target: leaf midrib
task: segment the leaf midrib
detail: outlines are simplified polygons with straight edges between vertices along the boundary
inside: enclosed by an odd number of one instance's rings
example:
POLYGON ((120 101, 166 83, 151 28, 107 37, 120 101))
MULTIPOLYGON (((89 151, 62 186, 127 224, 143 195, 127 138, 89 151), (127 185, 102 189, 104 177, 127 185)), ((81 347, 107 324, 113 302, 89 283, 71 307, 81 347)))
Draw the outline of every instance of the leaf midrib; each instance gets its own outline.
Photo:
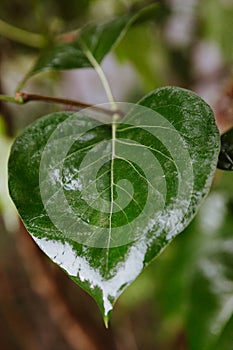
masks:
POLYGON ((109 222, 109 229, 107 245, 106 264, 106 273, 108 270, 108 264, 109 252, 111 236, 112 226, 113 204, 114 206, 114 165, 115 153, 116 133, 116 124, 113 120, 112 125, 112 138, 111 142, 112 146, 111 159, 110 178, 110 192, 111 190, 110 197, 110 203, 109 222))

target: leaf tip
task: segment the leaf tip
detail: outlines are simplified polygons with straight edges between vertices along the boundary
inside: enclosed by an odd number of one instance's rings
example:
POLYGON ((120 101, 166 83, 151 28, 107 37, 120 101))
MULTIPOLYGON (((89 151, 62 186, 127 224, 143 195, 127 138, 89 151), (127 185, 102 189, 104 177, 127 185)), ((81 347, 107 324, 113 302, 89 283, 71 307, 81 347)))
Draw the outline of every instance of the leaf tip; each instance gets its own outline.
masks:
POLYGON ((109 327, 109 319, 110 319, 108 315, 104 315, 103 318, 106 329, 110 328, 109 327))

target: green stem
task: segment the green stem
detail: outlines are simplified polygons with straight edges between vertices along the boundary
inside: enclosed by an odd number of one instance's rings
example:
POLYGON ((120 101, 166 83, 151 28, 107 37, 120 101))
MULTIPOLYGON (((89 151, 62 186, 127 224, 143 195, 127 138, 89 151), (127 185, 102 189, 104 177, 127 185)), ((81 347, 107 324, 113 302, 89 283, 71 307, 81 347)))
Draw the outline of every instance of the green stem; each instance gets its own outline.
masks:
POLYGON ((0 100, 3 101, 14 103, 20 104, 24 103, 19 99, 17 101, 16 97, 14 97, 6 95, 0 95, 0 100))
POLYGON ((46 46, 47 42, 46 38, 40 34, 32 33, 14 26, 0 19, 0 35, 1 35, 9 39, 20 43, 28 46, 40 49, 46 46))
POLYGON ((96 71, 101 81, 105 91, 108 99, 112 106, 113 111, 114 110, 117 110, 117 106, 112 93, 110 86, 104 73, 101 66, 99 64, 91 52, 83 42, 82 43, 83 49, 85 54, 96 71))

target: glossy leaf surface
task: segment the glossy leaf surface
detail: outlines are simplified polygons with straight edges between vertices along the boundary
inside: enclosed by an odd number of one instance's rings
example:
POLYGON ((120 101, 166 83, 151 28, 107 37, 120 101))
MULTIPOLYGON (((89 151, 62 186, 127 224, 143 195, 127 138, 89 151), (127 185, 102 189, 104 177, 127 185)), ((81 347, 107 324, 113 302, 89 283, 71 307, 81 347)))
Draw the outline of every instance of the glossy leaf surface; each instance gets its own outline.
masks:
POLYGON ((91 119, 84 110, 81 115, 70 113, 57 113, 43 117, 27 128, 22 135, 18 137, 13 145, 9 161, 9 185, 11 196, 27 229, 44 252, 67 272, 71 278, 94 297, 106 319, 110 315, 114 302, 122 292, 140 273, 149 262, 158 255, 171 240, 186 227, 195 214, 201 202, 208 192, 216 167, 219 149, 219 135, 211 108, 199 97, 190 91, 173 87, 166 87, 154 91, 140 101, 138 105, 134 105, 116 127, 116 132, 113 139, 113 125, 91 119), (80 177, 82 161, 92 150, 96 151, 100 143, 106 142, 106 147, 101 150, 102 157, 93 156, 88 173, 97 175, 95 180, 88 183, 96 185, 91 194, 97 189, 99 199, 104 206, 99 211, 88 205, 83 196, 80 177), (52 145, 56 147, 58 139, 66 148, 66 142, 73 133, 77 137, 63 159, 62 148, 52 154, 47 165, 49 175, 45 182, 40 182, 41 168, 43 164, 45 150, 50 149, 48 141, 57 129, 62 131, 52 145), (86 244, 81 244, 78 231, 67 234, 66 227, 75 226, 75 220, 71 224, 66 202, 67 200, 73 218, 81 216, 90 230, 95 227, 86 244), (137 220, 149 205, 149 216, 145 217, 146 222, 144 226, 136 225, 135 232, 129 232, 137 220), (125 209, 114 207, 125 194, 132 199, 125 209), (99 231, 106 228, 109 230, 109 241, 100 244, 99 231), (92 165, 106 155, 107 149, 112 156, 102 163, 97 173, 92 165), (119 237, 128 238, 128 242, 116 244, 117 236, 112 236, 115 228, 120 228, 119 237), (61 218, 64 230, 59 230, 52 219, 54 214, 61 218), (79 136, 75 128, 76 121, 80 128, 88 126, 88 130, 79 136), (69 135, 64 134, 63 123, 68 121, 69 135), (52 202, 54 211, 48 213, 48 207, 52 202), (65 196, 63 202, 58 194, 60 190, 65 196), (58 186, 57 191, 51 192, 54 184, 58 186), (108 201, 110 206, 103 209, 108 201), (155 207, 161 202, 163 207, 155 207), (141 161, 146 158, 142 168, 141 161), (63 160, 58 163, 59 155, 63 160), (58 168, 62 163, 62 171, 58 168), (125 191, 125 182, 128 187, 125 191))
POLYGON ((221 146, 218 163, 217 167, 220 169, 225 170, 233 170, 233 128, 222 135, 221 136, 221 146))

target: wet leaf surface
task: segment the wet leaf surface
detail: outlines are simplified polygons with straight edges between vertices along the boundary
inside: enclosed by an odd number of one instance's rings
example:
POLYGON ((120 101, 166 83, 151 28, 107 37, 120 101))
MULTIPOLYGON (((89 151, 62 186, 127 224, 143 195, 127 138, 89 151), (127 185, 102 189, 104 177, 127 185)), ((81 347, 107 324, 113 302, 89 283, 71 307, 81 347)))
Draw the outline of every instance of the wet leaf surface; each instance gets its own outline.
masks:
POLYGON ((16 140, 12 148, 9 163, 9 182, 10 194, 27 229, 40 247, 52 260, 63 268, 74 281, 88 292, 97 302, 106 321, 109 317, 114 303, 121 293, 143 270, 189 223, 209 190, 216 167, 219 150, 219 135, 211 109, 202 99, 192 92, 180 88, 166 87, 152 92, 141 100, 138 105, 133 105, 118 124, 100 121, 100 115, 96 115, 96 119, 90 118, 86 110, 77 114, 69 112, 55 113, 44 117, 31 124, 16 140), (82 177, 82 170, 89 169, 82 177), (80 219, 82 226, 75 226, 80 219), (86 189, 94 184, 91 191, 86 189), (41 178, 44 170, 47 175, 41 178), (95 201, 100 204, 95 207, 95 201), (125 208, 121 205, 126 202, 125 208))

